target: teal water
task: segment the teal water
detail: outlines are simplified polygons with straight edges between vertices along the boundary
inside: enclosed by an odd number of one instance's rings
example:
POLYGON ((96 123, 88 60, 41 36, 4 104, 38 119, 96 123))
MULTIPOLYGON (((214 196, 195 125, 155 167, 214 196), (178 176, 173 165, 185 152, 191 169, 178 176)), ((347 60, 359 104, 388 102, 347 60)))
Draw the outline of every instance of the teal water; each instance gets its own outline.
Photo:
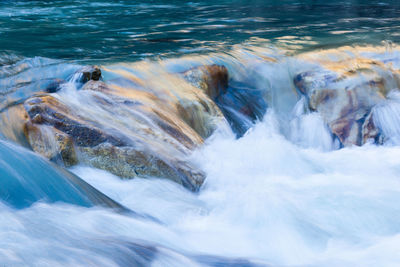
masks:
POLYGON ((309 49, 359 44, 379 44, 385 40, 396 42, 400 41, 399 26, 400 3, 396 1, 273 1, 168 1, 63 1, 0 1, 0 52, 13 54, 25 57, 41 56, 55 59, 84 60, 106 62, 131 61, 146 58, 179 56, 183 54, 201 54, 218 51, 226 51, 230 46, 246 42, 266 46, 273 45, 286 48, 294 52, 309 49))

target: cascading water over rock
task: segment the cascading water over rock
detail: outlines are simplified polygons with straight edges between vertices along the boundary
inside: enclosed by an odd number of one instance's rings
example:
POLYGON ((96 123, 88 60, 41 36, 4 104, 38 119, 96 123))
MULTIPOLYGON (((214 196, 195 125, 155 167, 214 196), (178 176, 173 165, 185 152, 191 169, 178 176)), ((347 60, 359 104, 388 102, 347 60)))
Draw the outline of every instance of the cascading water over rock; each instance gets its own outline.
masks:
POLYGON ((290 55, 283 51, 243 46, 226 53, 148 61, 84 66, 41 58, 17 60, 1 68, 0 79, 2 94, 0 124, 0 161, 2 218, 7 218, 0 225, 0 233, 4 237, 0 243, 0 256, 10 264, 36 259, 33 264, 74 261, 84 256, 88 265, 170 264, 210 266, 221 265, 240 266, 311 265, 320 266, 341 265, 370 261, 372 256, 395 263, 399 255, 393 252, 398 246, 398 181, 400 121, 399 112, 399 60, 396 46, 389 52, 381 47, 349 47, 290 55), (57 253, 51 255, 32 249, 44 243, 47 249, 53 247, 57 253), (36 228, 33 213, 43 219, 36 228), (22 239, 11 238, 16 231, 22 239), (18 222, 12 228, 10 221, 18 222))

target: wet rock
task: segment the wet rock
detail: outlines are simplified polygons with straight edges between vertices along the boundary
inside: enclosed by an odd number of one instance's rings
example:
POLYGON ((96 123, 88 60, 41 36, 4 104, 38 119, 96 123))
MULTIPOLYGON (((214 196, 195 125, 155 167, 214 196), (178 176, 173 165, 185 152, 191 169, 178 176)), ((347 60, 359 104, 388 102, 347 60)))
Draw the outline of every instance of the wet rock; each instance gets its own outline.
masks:
MULTIPOLYGON (((79 90, 68 91, 70 87, 57 91, 55 86, 36 95, 31 96, 12 107, 6 107, 0 120, 6 130, 12 125, 7 137, 27 146, 49 159, 62 165, 69 166, 80 163, 107 170, 123 178, 154 176, 168 178, 194 191, 199 189, 205 178, 205 174, 192 163, 188 161, 188 157, 194 149, 203 143, 203 138, 210 136, 221 123, 227 123, 219 107, 209 96, 226 93, 227 83, 227 71, 225 67, 217 66, 206 66, 207 75, 200 78, 204 90, 198 90, 191 84, 183 81, 180 75, 163 72, 157 75, 157 79, 149 77, 135 77, 123 70, 117 70, 114 76, 111 69, 104 69, 113 77, 118 77, 118 79, 105 82, 101 81, 101 70, 96 67, 84 67, 69 82, 75 82, 79 90), (120 81, 132 81, 121 85, 120 81), (14 121, 9 123, 10 117, 14 121)), ((149 75, 155 75, 152 70, 149 75)))
POLYGON ((25 123, 27 122, 28 116, 22 104, 14 105, 9 107, 0 113, 0 136, 5 139, 11 140, 16 143, 18 143, 25 147, 30 147, 30 146, 25 137, 23 130, 25 123))
MULTIPOLYGON (((100 92, 101 94, 96 93, 91 95, 96 102, 102 106, 121 114, 121 116, 125 116, 138 118, 138 122, 142 123, 142 126, 147 124, 146 134, 154 135, 157 130, 161 130, 177 141, 174 145, 179 144, 178 147, 182 145, 187 148, 192 149, 203 142, 203 140, 190 125, 187 124, 180 111, 179 106, 190 103, 191 107, 198 105, 195 96, 186 94, 178 91, 174 92, 174 97, 161 99, 154 94, 146 92, 127 89, 108 85, 100 81, 90 81, 82 87, 82 91, 100 92), (144 116, 151 121, 151 125, 139 116, 125 111, 138 111, 144 116), (159 127, 156 130, 155 126, 159 127)), ((190 107, 186 107, 184 110, 194 116, 196 113, 190 107)), ((212 100, 208 100, 209 103, 213 104, 212 100)), ((208 126, 202 125, 203 129, 208 126)), ((208 111, 212 110, 211 106, 208 111)), ((215 114, 208 114, 211 116, 215 114)))
POLYGON ((215 99, 222 94, 226 93, 228 87, 228 83, 229 77, 227 67, 220 65, 213 64, 215 65, 200 66, 189 70, 183 73, 185 79, 197 87, 203 90, 211 99, 215 99))
POLYGON ((174 96, 175 99, 171 99, 174 103, 174 107, 181 120, 182 120, 194 130, 198 134, 205 139, 209 137, 216 129, 220 125, 226 123, 225 119, 222 113, 216 103, 209 98, 204 92, 196 90, 196 88, 190 88, 190 93, 184 93, 174 96))
POLYGON ((138 110, 146 107, 139 105, 133 107, 137 110, 132 110, 132 105, 123 105, 122 98, 115 95, 98 95, 98 91, 89 92, 91 88, 108 87, 100 81, 96 81, 97 84, 93 84, 85 90, 91 95, 82 95, 83 99, 90 99, 91 110, 75 108, 67 101, 63 101, 51 95, 43 95, 30 98, 23 104, 28 116, 24 129, 27 140, 34 151, 54 161, 70 166, 79 162, 109 171, 114 174, 124 178, 132 178, 138 176, 151 176, 168 178, 196 192, 203 182, 205 177, 204 173, 192 166, 184 160, 190 148, 201 143, 201 138, 196 138, 196 134, 189 129, 189 135, 175 123, 162 116, 153 110, 138 110), (145 115, 152 115, 156 118, 148 116, 146 121, 145 115), (108 119, 109 114, 114 116, 108 119))
POLYGON ((95 81, 99 81, 101 78, 102 72, 101 74, 101 69, 97 66, 85 66, 76 73, 78 73, 82 74, 80 79, 79 82, 84 83, 85 83, 91 80, 95 81))
POLYGON ((366 118, 362 126, 361 133, 362 139, 363 137, 362 143, 364 144, 370 141, 377 144, 382 144, 383 142, 382 136, 379 129, 376 126, 373 120, 373 112, 370 112, 368 116, 366 118))
MULTIPOLYGON (((173 124, 179 123, 178 127, 185 130, 188 126, 195 131, 197 136, 205 139, 211 135, 219 125, 226 124, 225 118, 216 104, 203 90, 199 90, 186 81, 182 80, 182 76, 165 72, 153 73, 144 79, 133 76, 129 73, 125 75, 129 76, 123 80, 121 78, 108 81, 108 88, 102 88, 98 89, 94 83, 86 85, 82 89, 89 89, 93 91, 101 91, 110 95, 121 98, 120 102, 124 104, 137 107, 141 105, 151 107, 151 112, 156 114, 155 118, 163 116, 162 121, 169 120, 173 124), (183 121, 187 126, 179 126, 183 121), (168 116, 165 116, 165 110, 168 110, 168 116)), ((124 70, 116 69, 114 76, 125 74, 124 70)), ((163 123, 158 123, 161 128, 163 123)), ((108 73, 113 71, 107 69, 108 73)))
POLYGON ((216 129, 220 124, 225 123, 225 120, 220 110, 214 102, 206 98, 198 97, 196 100, 192 101, 189 100, 181 101, 176 104, 176 108, 181 119, 184 121, 193 129, 204 139, 208 138, 216 129))
POLYGON ((208 65, 190 69, 182 74, 184 79, 192 85, 202 90, 198 91, 191 87, 186 91, 189 93, 179 95, 176 102, 176 108, 182 119, 198 133, 201 137, 206 138, 212 134, 219 125, 226 123, 226 121, 220 109, 215 101, 215 98, 226 90, 228 83, 228 73, 226 67, 218 65, 208 65))
POLYGON ((257 120, 261 120, 266 111, 267 105, 261 91, 253 88, 248 88, 246 85, 236 81, 232 81, 228 85, 229 77, 227 68, 225 66, 215 65, 202 66, 194 68, 183 73, 184 78, 189 82, 199 88, 209 96, 217 105, 224 115, 231 127, 238 137, 242 136, 253 124, 257 120))
POLYGON ((54 93, 61 89, 61 85, 66 82, 65 81, 61 79, 54 79, 53 78, 47 86, 46 85, 45 92, 50 93, 54 93))
POLYGON ((40 125, 40 123, 33 123, 29 121, 25 125, 24 131, 32 150, 59 164, 63 165, 67 167, 74 165, 78 163, 73 141, 71 137, 63 132, 53 128, 47 125, 40 125))
POLYGON ((114 145, 123 145, 124 141, 114 135, 109 135, 92 124, 81 119, 68 107, 60 102, 59 100, 49 95, 34 97, 27 100, 24 105, 30 119, 30 122, 34 124, 40 124, 51 125, 56 129, 69 135, 74 138, 77 145, 83 145, 92 147, 104 142, 108 142, 114 145))
POLYGON ((204 181, 204 173, 198 170, 196 170, 183 161, 173 160, 164 160, 156 154, 151 154, 131 146, 124 146, 122 147, 114 146, 108 143, 103 143, 92 148, 90 147, 80 147, 79 149, 81 161, 94 167, 106 170, 121 177, 128 178, 139 176, 144 177, 148 176, 153 177, 165 177, 170 179, 179 184, 183 185, 187 188, 193 191, 197 191, 204 181))
POLYGON ((228 120, 231 127, 238 137, 242 136, 253 126, 256 121, 261 121, 267 109, 267 104, 262 91, 254 88, 248 87, 244 84, 237 82, 232 82, 228 88, 226 93, 217 97, 215 101, 220 109, 221 109, 226 119, 228 120))
POLYGON ((86 83, 85 84, 81 89, 82 90, 89 90, 101 92, 110 92, 111 90, 104 82, 100 81, 91 80, 86 83))
POLYGON ((380 62, 372 60, 359 58, 337 62, 323 62, 322 67, 314 70, 298 74, 294 80, 294 84, 301 94, 305 95, 307 99, 309 108, 312 111, 319 112, 329 127, 333 135, 337 137, 344 146, 355 145, 362 145, 368 140, 374 139, 376 142, 379 135, 379 130, 375 127, 371 113, 371 109, 377 104, 385 100, 388 92, 398 86, 398 74, 380 62))

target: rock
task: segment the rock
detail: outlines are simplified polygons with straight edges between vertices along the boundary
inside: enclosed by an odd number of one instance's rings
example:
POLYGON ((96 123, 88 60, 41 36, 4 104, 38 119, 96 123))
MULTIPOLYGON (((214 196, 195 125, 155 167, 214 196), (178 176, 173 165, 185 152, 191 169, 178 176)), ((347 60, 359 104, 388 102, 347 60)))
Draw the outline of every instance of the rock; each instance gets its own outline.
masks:
POLYGON ((89 105, 91 110, 75 107, 66 99, 62 100, 50 95, 44 95, 33 97, 24 102, 24 106, 29 118, 25 124, 24 130, 27 139, 33 150, 54 161, 70 166, 80 162, 94 167, 103 169, 121 177, 128 178, 139 176, 151 176, 168 178, 194 191, 198 190, 203 182, 205 177, 204 173, 192 166, 184 160, 190 149, 202 142, 201 138, 197 137, 196 133, 183 123, 179 125, 169 118, 168 113, 150 109, 143 105, 132 105, 128 99, 115 95, 104 95, 98 91, 91 91, 91 88, 102 88, 106 91, 116 91, 109 88, 103 83, 99 81, 90 81, 83 92, 82 98, 92 101, 89 105), (107 118, 111 113, 113 117, 107 118))
POLYGON ((215 131, 217 127, 225 122, 223 115, 218 107, 214 102, 207 98, 203 96, 194 96, 195 99, 183 99, 176 103, 176 108, 180 118, 184 121, 193 129, 203 138, 205 139, 209 137, 215 131))
POLYGON ((367 117, 366 117, 361 129, 362 143, 364 144, 368 142, 369 141, 373 141, 373 143, 380 144, 384 143, 383 142, 382 137, 380 131, 376 126, 373 120, 373 112, 371 111, 367 117))
POLYGON ((91 146, 92 147, 104 142, 108 142, 114 145, 123 145, 124 143, 121 138, 114 135, 108 135, 100 129, 93 125, 79 118, 70 108, 63 104, 57 99, 49 95, 44 95, 31 98, 25 101, 24 105, 32 124, 39 124, 50 125, 58 130, 67 134, 73 138, 77 145, 91 146))
POLYGON ((222 111, 226 119, 228 120, 231 127, 238 137, 242 136, 253 126, 255 122, 262 119, 267 109, 267 104, 264 98, 262 90, 258 90, 254 88, 250 88, 243 84, 236 82, 230 85, 226 93, 217 97, 215 101, 222 111))
POLYGON ((109 77, 118 77, 114 80, 101 81, 101 70, 94 66, 82 68, 69 82, 76 82, 79 90, 69 91, 69 86, 60 91, 50 89, 29 97, 11 107, 6 107, 1 118, 1 125, 6 126, 2 130, 10 138, 29 147, 36 152, 61 165, 70 166, 80 163, 106 170, 123 178, 145 177, 150 176, 168 178, 194 191, 200 189, 206 175, 187 159, 193 150, 203 143, 203 138, 209 137, 221 123, 227 123, 217 104, 208 95, 226 94, 227 82, 227 69, 217 65, 204 67, 208 74, 199 78, 204 89, 199 90, 189 83, 182 80, 182 76, 165 72, 159 74, 153 71, 146 73, 140 79, 119 69, 115 71, 105 68, 109 77), (5 130, 10 127, 10 123, 14 129, 5 130), (13 123, 8 122, 12 117, 13 123))
POLYGON ((108 143, 103 143, 93 147, 83 147, 79 148, 80 155, 80 159, 82 162, 94 167, 107 170, 121 177, 129 178, 139 176, 144 177, 148 176, 155 177, 165 177, 170 179, 179 184, 183 185, 187 188, 193 191, 197 191, 204 181, 204 173, 193 168, 183 161, 173 160, 164 160, 155 154, 151 154, 147 152, 139 150, 131 146, 126 146, 122 147, 114 146, 108 143))
POLYGON ((50 93, 54 93, 61 89, 61 85, 66 82, 65 81, 61 79, 54 79, 50 81, 50 82, 46 87, 44 91, 45 92, 50 93))
POLYGON ((199 88, 203 90, 210 98, 214 100, 222 94, 226 93, 228 86, 228 79, 229 81, 228 71, 225 66, 219 65, 213 64, 215 65, 198 66, 200 67, 193 68, 183 73, 184 78, 189 82, 199 88))
POLYGON ((359 58, 337 62, 323 62, 322 67, 314 70, 298 74, 294 79, 294 84, 301 94, 305 95, 307 99, 309 108, 312 111, 319 112, 329 127, 333 135, 337 137, 344 146, 355 145, 362 145, 369 139, 377 140, 380 131, 374 125, 371 114, 371 109, 377 104, 385 100, 387 93, 398 86, 398 74, 394 71, 387 67, 382 63, 372 60, 359 58))
MULTIPOLYGON (((107 107, 111 110, 114 110, 118 113, 122 112, 121 116, 136 117, 134 114, 123 112, 127 110, 136 110, 140 112, 151 120, 152 126, 157 125, 165 133, 177 141, 178 147, 183 144, 187 148, 192 149, 203 142, 203 139, 188 125, 182 120, 179 110, 179 106, 183 103, 191 101, 191 105, 197 105, 190 95, 180 94, 178 90, 175 94, 179 96, 179 102, 174 99, 168 99, 169 102, 164 101, 167 99, 161 99, 150 93, 124 89, 126 88, 112 87, 100 81, 90 81, 82 87, 82 91, 92 91, 103 93, 90 95, 103 107, 107 107)), ((146 134, 154 135, 154 129, 148 125, 146 129, 146 134)), ((147 124, 145 120, 139 118, 140 123, 147 124)), ((213 102, 209 100, 211 104, 213 102)))
POLYGON ((25 147, 30 147, 30 145, 26 139, 23 130, 28 119, 28 115, 25 110, 22 104, 14 105, 7 108, 2 112, 0 114, 0 135, 2 138, 7 139, 20 144, 25 147))
POLYGON ((97 66, 86 66, 76 72, 79 74, 81 74, 80 78, 78 81, 82 83, 85 83, 91 80, 95 81, 99 81, 101 78, 102 72, 101 74, 101 69, 97 66))
POLYGON ((82 90, 89 90, 101 92, 108 93, 106 92, 111 92, 111 90, 104 82, 100 81, 91 80, 86 83, 85 84, 81 89, 82 90))
MULTIPOLYGON (((222 113, 216 104, 203 90, 199 90, 185 80, 182 80, 182 76, 177 74, 164 72, 158 73, 146 73, 142 76, 149 75, 148 77, 139 78, 127 73, 127 78, 123 79, 121 77, 107 82, 109 86, 108 93, 126 99, 125 102, 135 105, 143 100, 143 105, 152 106, 153 111, 161 106, 165 109, 167 109, 177 118, 173 119, 169 116, 174 122, 181 121, 185 122, 191 128, 202 138, 208 138, 215 130, 219 125, 227 123, 222 113), (127 90, 130 86, 133 90, 127 90)), ((118 69, 112 71, 108 69, 107 70, 113 76, 124 74, 124 70, 118 69)), ((99 91, 99 89, 93 87, 94 83, 92 85, 83 87, 83 89, 93 88, 93 90, 99 91)), ((158 112, 158 114, 163 114, 163 112, 158 112)), ((104 88, 100 89, 104 92, 104 88)))
POLYGON ((233 81, 228 85, 229 77, 227 67, 213 64, 215 65, 202 66, 191 69, 183 73, 183 77, 189 82, 207 94, 217 105, 224 115, 231 127, 238 137, 242 136, 252 125, 257 120, 261 120, 266 111, 267 105, 261 91, 253 88, 247 88, 246 85, 233 81))
POLYGON ((47 125, 34 124, 29 121, 25 125, 24 131, 29 143, 34 151, 59 164, 63 165, 67 167, 72 166, 78 163, 78 161, 73 141, 71 137, 63 132, 53 128, 47 125))

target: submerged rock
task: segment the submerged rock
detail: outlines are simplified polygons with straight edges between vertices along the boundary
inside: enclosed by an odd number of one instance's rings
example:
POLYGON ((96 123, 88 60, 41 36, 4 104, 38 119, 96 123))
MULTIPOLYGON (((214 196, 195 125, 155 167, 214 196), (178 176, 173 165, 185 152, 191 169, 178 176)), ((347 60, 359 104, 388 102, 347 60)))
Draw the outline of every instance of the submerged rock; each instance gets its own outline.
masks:
POLYGON ((47 202, 61 202, 88 207, 98 205, 113 208, 122 211, 128 211, 124 207, 106 196, 73 174, 47 161, 41 157, 27 150, 0 140, 0 200, 13 208, 26 208, 38 201, 47 202))
POLYGON ((61 89, 61 85, 66 82, 64 81, 66 80, 58 79, 54 79, 49 82, 50 83, 46 86, 45 91, 45 92, 50 93, 54 93, 61 89))
POLYGON ((337 137, 343 146, 356 145, 361 145, 372 139, 378 143, 380 132, 375 126, 371 112, 372 108, 386 99, 386 96, 389 91, 399 86, 399 76, 397 72, 391 69, 380 62, 368 59, 357 58, 335 62, 324 62, 321 68, 299 74, 295 77, 294 82, 296 87, 300 93, 306 96, 310 110, 320 113, 322 117, 329 127, 333 135, 337 137))

